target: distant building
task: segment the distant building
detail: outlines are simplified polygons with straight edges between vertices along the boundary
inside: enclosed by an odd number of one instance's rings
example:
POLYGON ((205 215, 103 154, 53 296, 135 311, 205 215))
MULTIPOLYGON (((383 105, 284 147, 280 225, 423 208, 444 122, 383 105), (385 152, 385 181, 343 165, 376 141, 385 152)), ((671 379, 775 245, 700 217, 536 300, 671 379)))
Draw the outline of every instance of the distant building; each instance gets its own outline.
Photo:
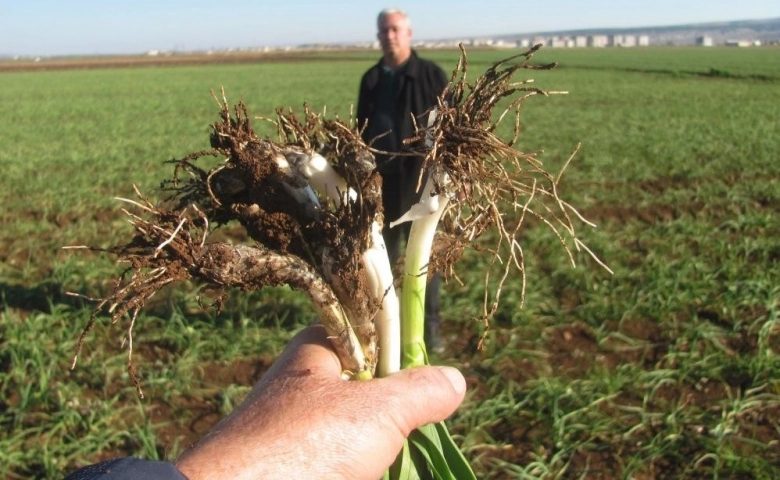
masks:
POLYGON ((574 46, 577 47, 587 47, 588 45, 588 37, 583 35, 576 35, 574 39, 574 46))
POLYGON ((592 47, 605 47, 609 45, 609 38, 605 35, 592 35, 588 37, 587 46, 592 47))
POLYGON ((712 37, 706 36, 698 36, 695 41, 697 46, 708 47, 712 47, 714 44, 712 37))
POLYGON ((549 40, 548 46, 552 48, 562 48, 567 47, 567 40, 564 38, 556 37, 549 40))
POLYGON ((609 36, 609 46, 616 47, 622 46, 624 39, 623 35, 616 34, 609 36))
POLYGON ((517 46, 515 42, 511 42, 504 40, 499 39, 494 42, 493 45, 494 46, 498 48, 512 48, 517 46))
POLYGON ((623 43, 618 46, 625 47, 635 47, 637 44, 637 40, 635 35, 625 35, 623 38, 623 43))
POLYGON ((725 44, 726 46, 737 47, 748 47, 753 45, 753 42, 746 40, 726 40, 725 44))
POLYGON ((637 40, 638 46, 649 46, 650 44, 649 36, 647 35, 640 35, 637 40))

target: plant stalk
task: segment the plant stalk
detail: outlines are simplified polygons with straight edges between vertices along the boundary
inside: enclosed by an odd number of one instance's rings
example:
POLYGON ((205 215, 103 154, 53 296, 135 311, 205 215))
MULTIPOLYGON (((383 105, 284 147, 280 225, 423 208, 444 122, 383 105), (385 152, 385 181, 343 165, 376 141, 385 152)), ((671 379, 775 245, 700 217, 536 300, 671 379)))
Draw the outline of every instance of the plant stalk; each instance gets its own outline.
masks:
POLYGON ((378 339, 377 351, 378 349, 377 376, 384 377, 401 369, 401 327, 399 307, 399 301, 394 286, 392 270, 379 223, 375 221, 372 226, 370 247, 364 252, 362 258, 366 271, 368 284, 373 296, 380 304, 374 318, 378 339))
POLYGON ((428 267, 434 239, 438 223, 450 199, 443 195, 438 195, 425 199, 425 195, 430 195, 430 190, 433 180, 429 178, 423 193, 423 202, 429 203, 431 208, 437 207, 432 212, 414 220, 411 227, 407 246, 402 287, 401 310, 402 325, 401 329, 402 353, 401 368, 406 368, 428 364, 424 338, 425 306, 425 295, 428 277, 428 267))

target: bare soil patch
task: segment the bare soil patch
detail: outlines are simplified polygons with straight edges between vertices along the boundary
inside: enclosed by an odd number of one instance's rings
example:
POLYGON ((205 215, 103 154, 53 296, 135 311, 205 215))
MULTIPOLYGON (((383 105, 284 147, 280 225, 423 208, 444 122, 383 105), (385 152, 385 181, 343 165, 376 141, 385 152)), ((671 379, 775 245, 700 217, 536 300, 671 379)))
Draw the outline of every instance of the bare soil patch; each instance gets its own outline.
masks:
MULTIPOLYGON (((640 318, 627 320, 604 328, 634 340, 630 345, 612 338, 599 342, 597 333, 588 325, 577 322, 550 327, 545 333, 543 341, 543 365, 528 358, 495 362, 487 370, 479 366, 479 354, 473 349, 478 339, 476 335, 457 331, 445 323, 445 335, 453 341, 448 346, 448 353, 467 366, 465 373, 476 402, 489 399, 491 395, 483 383, 486 378, 499 376, 507 382, 517 382, 521 387, 552 372, 556 376, 573 379, 586 378, 595 371, 610 371, 627 363, 638 363, 648 371, 672 366, 662 364, 670 343, 674 342, 674 332, 663 331, 654 321, 640 318)), ((625 435, 589 438, 591 431, 582 434, 588 446, 572 453, 568 473, 573 479, 586 472, 588 478, 607 480, 624 478, 622 471, 625 459, 642 454, 643 450, 665 427, 662 418, 640 425, 637 417, 626 416, 623 407, 643 408, 650 414, 669 414, 680 409, 697 412, 714 412, 718 415, 728 415, 724 400, 738 392, 752 387, 743 376, 726 377, 719 380, 704 378, 673 384, 657 389, 648 400, 623 394, 599 405, 604 414, 616 418, 623 418, 625 435)), ((490 437, 503 446, 483 455, 519 465, 528 465, 541 455, 548 458, 558 453, 553 438, 555 433, 545 419, 528 417, 522 416, 498 417, 487 429, 490 437)), ((780 423, 780 406, 766 402, 736 417, 736 432, 730 437, 735 449, 746 455, 755 454, 756 444, 768 444, 777 438, 777 427, 780 423)), ((685 424, 678 445, 679 451, 653 461, 632 478, 649 479, 678 477, 682 463, 706 454, 696 436, 713 435, 704 425, 685 424), (675 458, 688 460, 678 463, 675 458)), ((734 356, 757 356, 757 334, 738 331, 725 333, 722 341, 734 350, 734 356)), ((701 475, 687 478, 709 478, 714 465, 702 464, 701 475)), ((780 453, 771 453, 763 449, 762 453, 780 465, 780 453)))
MULTIPOLYGON (((332 54, 326 57, 320 52, 300 52, 223 52, 210 54, 202 53, 161 55, 136 55, 114 56, 76 57, 62 57, 44 58, 39 60, 31 59, 12 60, 0 61, 0 72, 61 70, 136 67, 163 67, 220 64, 247 64, 252 63, 317 61, 334 60, 332 54)), ((353 56, 345 55, 338 60, 354 60, 353 56)), ((337 55, 348 51, 332 50, 337 55)))

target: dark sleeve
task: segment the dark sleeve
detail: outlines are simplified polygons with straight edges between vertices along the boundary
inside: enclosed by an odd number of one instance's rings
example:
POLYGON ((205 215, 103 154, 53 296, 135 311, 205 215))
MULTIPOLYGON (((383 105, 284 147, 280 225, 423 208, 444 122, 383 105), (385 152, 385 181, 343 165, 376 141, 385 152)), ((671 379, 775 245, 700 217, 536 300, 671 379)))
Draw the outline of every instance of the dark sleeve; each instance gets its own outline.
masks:
POLYGON ((356 116, 357 124, 360 129, 363 125, 370 115, 370 93, 372 80, 373 68, 365 72, 361 78, 359 90, 356 116))
POLYGON ((81 468, 67 476, 65 480, 133 480, 137 479, 160 480, 186 480, 185 476, 178 471, 172 463, 139 459, 131 457, 124 457, 108 460, 81 468))
POLYGON ((444 90, 444 88, 448 85, 450 78, 444 71, 442 68, 437 65, 439 88, 440 92, 444 90))
MULTIPOLYGON (((436 89, 439 93, 439 96, 443 92, 448 85, 451 78, 446 74, 442 68, 437 65, 436 79, 436 89)), ((451 96, 449 96, 444 99, 449 103, 451 96)))
POLYGON ((449 82, 449 78, 442 68, 434 62, 426 59, 422 60, 423 70, 423 78, 421 83, 423 95, 421 99, 422 104, 416 104, 415 108, 419 115, 433 106, 437 105, 439 96, 443 93, 449 82))
POLYGON ((357 123, 358 128, 362 128, 364 123, 367 118, 367 105, 366 95, 365 78, 363 77, 360 84, 358 97, 356 117, 357 123))

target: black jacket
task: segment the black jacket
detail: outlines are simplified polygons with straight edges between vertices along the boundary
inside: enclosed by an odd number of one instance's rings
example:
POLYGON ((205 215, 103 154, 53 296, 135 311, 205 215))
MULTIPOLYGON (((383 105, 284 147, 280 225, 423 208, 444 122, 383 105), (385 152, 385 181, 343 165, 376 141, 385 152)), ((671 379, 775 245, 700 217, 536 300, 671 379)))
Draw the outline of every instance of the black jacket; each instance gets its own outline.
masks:
MULTIPOLYGON (((420 58, 414 50, 399 78, 396 100, 398 131, 394 132, 400 141, 414 135, 414 125, 412 121, 411 114, 415 116, 419 125, 426 125, 427 119, 422 115, 437 103, 437 99, 448 85, 448 78, 443 70, 432 61, 420 58)), ((366 121, 373 116, 377 95, 377 90, 382 68, 382 59, 366 72, 361 79, 357 110, 358 127, 364 128, 366 121)), ((368 142, 372 138, 363 138, 368 142)))

